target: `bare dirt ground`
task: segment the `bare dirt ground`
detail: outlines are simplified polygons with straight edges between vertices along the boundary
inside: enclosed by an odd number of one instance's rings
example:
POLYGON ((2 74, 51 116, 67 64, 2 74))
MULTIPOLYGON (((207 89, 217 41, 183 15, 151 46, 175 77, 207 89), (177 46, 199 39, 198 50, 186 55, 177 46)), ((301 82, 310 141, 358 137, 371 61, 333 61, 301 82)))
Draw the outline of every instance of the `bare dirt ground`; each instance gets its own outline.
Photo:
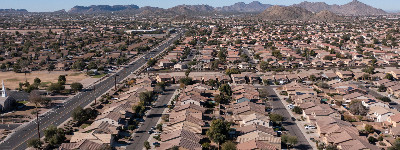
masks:
POLYGON ((37 77, 41 79, 42 84, 46 84, 53 83, 57 82, 59 75, 66 75, 67 83, 65 84, 70 84, 74 82, 79 82, 89 77, 83 73, 71 71, 54 71, 50 72, 46 71, 33 71, 35 72, 27 73, 25 77, 25 73, 5 72, 0 72, 0 83, 2 79, 3 80, 4 80, 5 87, 6 87, 13 90, 19 87, 19 83, 27 81, 32 84, 33 83, 35 78, 37 77))

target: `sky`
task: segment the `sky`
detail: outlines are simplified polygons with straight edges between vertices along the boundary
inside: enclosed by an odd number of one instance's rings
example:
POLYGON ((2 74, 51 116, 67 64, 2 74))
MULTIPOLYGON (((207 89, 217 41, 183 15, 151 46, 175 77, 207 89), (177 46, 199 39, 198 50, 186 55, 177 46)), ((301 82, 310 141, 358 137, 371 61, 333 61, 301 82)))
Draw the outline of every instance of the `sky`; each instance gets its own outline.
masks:
MULTIPOLYGON (((7 9, 11 8, 16 9, 26 9, 31 12, 47 12, 59 10, 64 9, 67 11, 73 7, 77 5, 81 6, 98 5, 126 5, 133 4, 137 5, 141 7, 146 6, 150 6, 164 8, 169 8, 178 5, 185 4, 190 5, 205 4, 210 5, 215 7, 226 6, 231 5, 237 2, 242 2, 249 3, 255 0, 1 0, 0 8, 7 9)), ((400 0, 358 0, 367 4, 377 8, 380 8, 387 11, 395 11, 400 10, 400 0)), ((257 0, 264 4, 283 5, 290 5, 299 3, 305 0, 257 0)), ((329 4, 337 4, 342 5, 350 2, 353 0, 306 0, 312 2, 325 2, 329 4)))

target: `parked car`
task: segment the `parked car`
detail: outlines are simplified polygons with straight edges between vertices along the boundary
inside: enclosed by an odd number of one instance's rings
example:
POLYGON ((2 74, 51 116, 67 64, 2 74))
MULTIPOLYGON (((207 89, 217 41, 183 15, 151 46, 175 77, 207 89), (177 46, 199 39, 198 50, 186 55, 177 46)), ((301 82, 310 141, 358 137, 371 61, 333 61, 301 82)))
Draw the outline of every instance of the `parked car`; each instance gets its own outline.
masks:
POLYGON ((315 128, 317 127, 308 125, 304 127, 306 128, 304 129, 317 129, 315 128))
POLYGON ((292 104, 290 104, 286 106, 290 109, 293 109, 294 107, 294 105, 292 104))
POLYGON ((296 121, 296 118, 292 117, 291 116, 292 121, 296 121))

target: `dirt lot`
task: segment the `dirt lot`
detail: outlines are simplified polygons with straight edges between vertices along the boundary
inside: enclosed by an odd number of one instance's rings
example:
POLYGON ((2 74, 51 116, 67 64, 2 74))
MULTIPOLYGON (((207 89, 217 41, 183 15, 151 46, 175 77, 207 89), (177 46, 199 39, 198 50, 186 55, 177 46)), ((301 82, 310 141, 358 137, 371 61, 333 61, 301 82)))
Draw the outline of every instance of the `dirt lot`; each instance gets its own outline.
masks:
POLYGON ((42 83, 44 84, 52 82, 54 83, 57 82, 59 75, 66 75, 67 83, 68 84, 70 84, 74 82, 79 82, 89 77, 84 74, 79 72, 67 71, 54 71, 50 72, 46 71, 33 71, 35 72, 28 73, 27 72, 26 77, 24 73, 6 72, 0 72, 0 83, 2 79, 3 80, 6 87, 11 89, 15 89, 19 87, 19 82, 25 82, 26 79, 31 85, 36 77, 40 78, 42 83))

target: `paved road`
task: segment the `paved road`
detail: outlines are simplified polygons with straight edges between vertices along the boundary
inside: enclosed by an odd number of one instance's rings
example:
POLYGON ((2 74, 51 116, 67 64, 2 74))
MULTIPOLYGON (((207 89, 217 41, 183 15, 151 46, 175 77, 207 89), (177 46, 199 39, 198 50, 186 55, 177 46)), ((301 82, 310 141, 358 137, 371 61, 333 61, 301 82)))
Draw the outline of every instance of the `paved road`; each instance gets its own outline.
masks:
MULTIPOLYGON (((79 106, 84 107, 90 104, 96 98, 102 95, 110 89, 114 87, 114 78, 116 78, 117 83, 121 81, 126 77, 146 63, 147 59, 141 58, 135 62, 125 67, 121 70, 95 85, 95 91, 89 90, 82 92, 71 98, 71 99, 64 103, 64 106, 56 109, 44 115, 39 118, 40 128, 40 135, 43 136, 44 135, 43 131, 50 125, 58 126, 70 118, 73 110, 79 106)), ((37 127, 36 120, 24 126, 8 137, 5 141, 0 144, 0 150, 6 150, 13 149, 22 150, 27 148, 27 140, 38 137, 37 132, 37 127)), ((182 34, 181 32, 179 35, 166 41, 162 44, 154 49, 157 54, 161 52, 166 48, 171 45, 173 41, 178 39, 182 34)), ((146 53, 145 57, 147 58, 152 57, 153 54, 146 53)), ((90 89, 93 87, 87 87, 90 89)))
POLYGON ((287 110, 284 105, 275 92, 272 88, 271 86, 258 86, 258 88, 265 88, 273 99, 271 102, 271 104, 273 108, 273 113, 279 114, 283 116, 284 118, 283 125, 285 129, 287 129, 290 135, 295 136, 297 137, 298 141, 297 145, 294 147, 297 149, 305 150, 312 149, 311 145, 310 145, 301 131, 294 121, 291 120, 291 116, 287 110))
MULTIPOLYGON (((381 97, 385 97, 386 96, 382 95, 374 90, 370 89, 371 88, 367 88, 362 84, 364 83, 358 82, 352 82, 357 85, 358 85, 358 87, 368 92, 368 94, 369 94, 377 98, 381 97)), ((395 100, 391 98, 392 102, 388 104, 391 106, 389 107, 393 107, 392 108, 397 110, 400 111, 400 104, 395 100)))
POLYGON ((180 88, 178 86, 174 86, 172 87, 168 87, 166 88, 166 92, 164 92, 164 95, 160 95, 155 105, 150 111, 145 120, 145 121, 133 135, 133 142, 129 145, 128 145, 126 149, 131 150, 142 150, 144 142, 148 140, 150 136, 151 135, 147 133, 151 128, 152 127, 156 126, 157 123, 161 117, 163 112, 167 107, 164 107, 164 105, 168 104, 168 103, 176 89, 180 88))

